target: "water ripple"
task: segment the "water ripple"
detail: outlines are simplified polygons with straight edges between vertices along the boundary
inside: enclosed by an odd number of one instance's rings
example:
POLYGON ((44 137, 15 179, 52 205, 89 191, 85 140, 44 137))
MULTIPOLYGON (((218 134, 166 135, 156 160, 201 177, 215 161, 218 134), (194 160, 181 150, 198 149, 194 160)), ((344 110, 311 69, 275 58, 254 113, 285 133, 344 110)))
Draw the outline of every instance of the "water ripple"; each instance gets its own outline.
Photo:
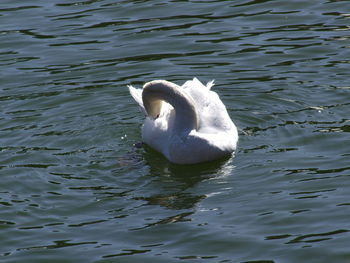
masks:
POLYGON ((349 146, 349 16, 343 1, 262 1, 250 0, 234 1, 125 1, 92 0, 88 1, 39 1, 32 5, 8 1, 0 7, 0 68, 2 83, 0 87, 0 172, 1 178, 0 201, 0 226, 4 237, 1 241, 0 258, 7 262, 40 262, 45 257, 63 261, 78 261, 95 262, 115 260, 138 262, 201 261, 214 262, 317 262, 321 258, 326 262, 345 262, 348 258, 349 228, 349 146), (205 82, 215 79, 214 89, 221 97, 240 132, 239 146, 234 156, 214 163, 183 167, 169 164, 165 158, 141 144, 141 127, 144 117, 129 96, 126 84, 132 84, 138 87, 153 79, 167 79, 180 85, 194 76, 205 82))

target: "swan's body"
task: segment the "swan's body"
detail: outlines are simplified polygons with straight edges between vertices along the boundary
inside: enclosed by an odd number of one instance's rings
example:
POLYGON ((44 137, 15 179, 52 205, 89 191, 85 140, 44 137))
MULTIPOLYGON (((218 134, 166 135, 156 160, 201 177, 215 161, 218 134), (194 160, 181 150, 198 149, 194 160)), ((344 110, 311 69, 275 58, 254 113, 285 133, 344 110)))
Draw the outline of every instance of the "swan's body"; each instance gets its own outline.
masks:
POLYGON ((136 89, 130 85, 129 88, 131 94, 145 112, 147 116, 142 129, 142 135, 143 141, 151 147, 160 152, 171 162, 181 164, 191 164, 208 161, 220 158, 233 152, 236 148, 238 137, 237 129, 228 114, 225 106, 216 93, 209 89, 213 86, 213 82, 209 82, 205 87, 198 79, 194 78, 193 80, 188 81, 181 87, 173 83, 163 80, 157 80, 146 83, 142 89, 136 89))

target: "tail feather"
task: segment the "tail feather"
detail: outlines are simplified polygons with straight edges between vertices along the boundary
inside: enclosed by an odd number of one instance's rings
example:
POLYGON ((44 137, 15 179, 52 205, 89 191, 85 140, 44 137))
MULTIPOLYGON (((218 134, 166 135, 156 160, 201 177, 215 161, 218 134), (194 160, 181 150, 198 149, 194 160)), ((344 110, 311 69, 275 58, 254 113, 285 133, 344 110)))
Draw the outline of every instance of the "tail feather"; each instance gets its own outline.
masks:
POLYGON ((134 86, 128 85, 129 91, 131 95, 134 99, 139 105, 144 113, 146 113, 143 103, 142 98, 142 89, 138 89, 133 87, 134 86))
POLYGON ((212 80, 208 82, 206 86, 209 90, 210 89, 214 86, 214 80, 212 80))

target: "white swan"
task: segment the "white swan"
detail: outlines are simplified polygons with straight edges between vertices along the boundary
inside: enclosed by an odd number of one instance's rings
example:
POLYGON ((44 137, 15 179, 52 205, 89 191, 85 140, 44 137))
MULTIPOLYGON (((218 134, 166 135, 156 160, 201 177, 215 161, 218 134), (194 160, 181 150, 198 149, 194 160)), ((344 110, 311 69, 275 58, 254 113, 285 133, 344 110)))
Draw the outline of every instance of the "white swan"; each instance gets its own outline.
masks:
POLYGON ((165 80, 156 80, 146 83, 142 89, 137 89, 131 86, 128 86, 131 95, 141 107, 147 116, 142 129, 142 137, 144 142, 154 149, 161 153, 171 162, 179 164, 191 164, 214 160, 232 153, 236 148, 238 137, 237 129, 228 114, 225 106, 215 92, 210 90, 213 85, 213 80, 205 86, 197 79, 187 81, 182 87, 165 80))

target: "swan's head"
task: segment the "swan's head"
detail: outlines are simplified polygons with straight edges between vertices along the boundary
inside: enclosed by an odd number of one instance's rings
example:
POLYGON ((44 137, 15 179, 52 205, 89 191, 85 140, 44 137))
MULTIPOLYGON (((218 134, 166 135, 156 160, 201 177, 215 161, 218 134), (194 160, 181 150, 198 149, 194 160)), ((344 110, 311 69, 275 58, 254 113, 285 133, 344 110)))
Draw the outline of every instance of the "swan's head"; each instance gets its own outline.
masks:
POLYGON ((146 83, 143 87, 142 98, 144 106, 148 116, 153 119, 157 119, 159 116, 161 111, 162 105, 162 98, 164 81, 160 81, 156 80, 157 81, 153 81, 146 83))
POLYGON ((143 86, 142 97, 143 104, 148 116, 153 119, 157 119, 161 113, 161 110, 163 101, 167 102, 175 109, 176 115, 176 123, 175 128, 181 130, 185 130, 198 129, 199 123, 198 115, 195 106, 193 99, 187 94, 177 85, 168 81, 164 80, 155 80, 147 83, 143 86))

